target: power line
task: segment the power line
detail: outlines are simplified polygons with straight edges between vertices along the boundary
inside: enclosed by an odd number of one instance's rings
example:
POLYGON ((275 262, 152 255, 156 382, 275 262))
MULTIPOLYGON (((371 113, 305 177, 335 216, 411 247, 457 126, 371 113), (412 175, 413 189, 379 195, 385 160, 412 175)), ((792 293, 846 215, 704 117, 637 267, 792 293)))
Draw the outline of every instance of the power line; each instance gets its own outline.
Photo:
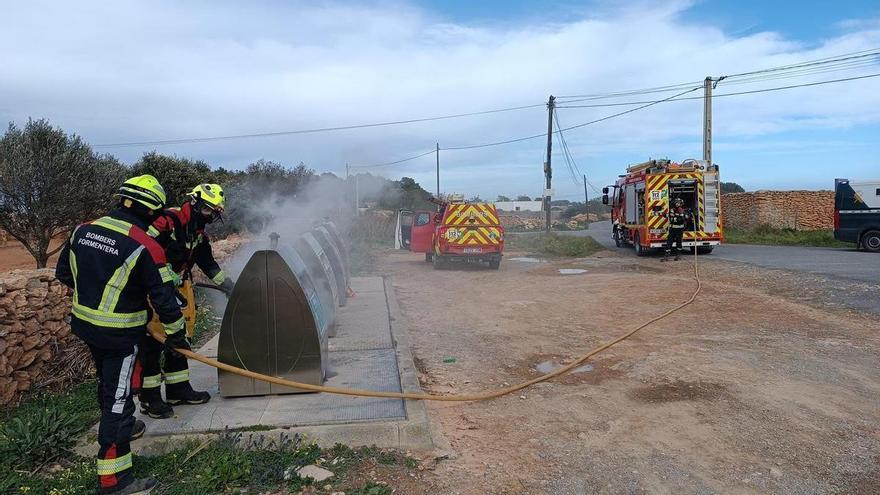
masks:
MULTIPOLYGON (((796 72, 812 69, 822 69, 826 66, 831 67, 838 65, 843 69, 847 69, 846 64, 865 63, 865 66, 873 65, 880 54, 880 49, 872 49, 849 53, 798 63, 729 75, 727 78, 738 78, 748 76, 756 76, 753 80, 759 80, 763 77, 774 78, 772 73, 788 71, 789 74, 774 74, 780 78, 785 77, 795 77, 796 72)), ((701 81, 676 84, 648 88, 614 92, 561 96, 557 99, 578 98, 564 102, 568 104, 576 102, 600 99, 609 99, 646 94, 676 91, 692 85, 701 83, 701 81)), ((732 84, 728 82, 724 84, 732 84)))
MULTIPOLYGON (((695 86, 677 94, 660 100, 640 102, 632 102, 613 104, 589 105, 560 105, 555 108, 584 108, 606 106, 631 105, 641 105, 641 106, 583 123, 564 128, 559 128, 554 134, 594 124, 634 112, 655 105, 666 102, 703 99, 703 96, 687 97, 683 95, 702 88, 702 86, 695 86)), ((871 78, 880 76, 880 72, 860 76, 793 85, 721 94, 713 94, 712 98, 751 94, 776 91, 850 81, 871 78)), ((440 148, 440 150, 449 151, 473 149, 496 146, 534 139, 541 137, 546 137, 546 132, 507 140, 474 145, 440 148)), ((391 162, 357 167, 358 168, 374 167, 392 165, 416 159, 435 152, 433 149, 422 154, 391 162)))
MULTIPOLYGON (((784 90, 803 87, 807 87, 842 82, 871 78, 880 76, 880 72, 864 75, 845 78, 792 85, 728 93, 718 94, 713 94, 712 98, 735 96, 784 90)), ((589 105, 559 105, 558 108, 589 108, 607 106, 616 106, 637 105, 651 102, 638 101, 640 102, 630 102, 611 104, 589 105)), ((688 100, 703 99, 702 95, 697 97, 674 97, 661 101, 681 101, 688 100)))
POLYGON ((803 62, 770 68, 735 74, 731 74, 726 77, 730 78, 734 78, 743 76, 783 71, 791 69, 818 65, 849 60, 862 59, 868 57, 877 57, 879 48, 871 49, 857 52, 803 62))
POLYGON ((414 156, 390 162, 365 165, 350 165, 349 168, 370 168, 386 166, 393 165, 417 159, 427 155, 435 153, 435 149, 431 150, 414 156))
POLYGON ((449 119, 490 114, 542 107, 544 103, 465 113, 394 121, 307 129, 261 133, 207 137, 174 139, 133 142, 114 143, 93 145, 93 148, 105 148, 126 147, 196 143, 255 138, 327 132, 358 129, 391 126, 449 119))

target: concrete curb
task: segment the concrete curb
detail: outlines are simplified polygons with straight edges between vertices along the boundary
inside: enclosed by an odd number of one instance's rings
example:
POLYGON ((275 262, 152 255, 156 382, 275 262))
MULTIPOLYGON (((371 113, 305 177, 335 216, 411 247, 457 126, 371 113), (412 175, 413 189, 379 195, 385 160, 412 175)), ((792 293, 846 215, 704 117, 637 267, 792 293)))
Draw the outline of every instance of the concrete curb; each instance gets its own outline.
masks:
MULTIPOLYGON (((425 405, 422 401, 404 400, 406 421, 375 421, 294 427, 284 427, 258 431, 250 431, 246 429, 223 432, 193 433, 147 436, 132 443, 132 450, 139 455, 159 455, 179 447, 184 441, 200 441, 232 434, 240 434, 241 446, 264 445, 297 435, 303 436, 307 441, 316 443, 322 447, 330 447, 339 442, 353 447, 362 446, 373 446, 411 451, 431 452, 438 448, 449 453, 448 444, 443 438, 437 446, 432 439, 432 432, 425 405)), ((389 318, 389 325, 396 356, 401 388, 404 392, 422 393, 406 330, 402 325, 403 320, 390 279, 383 278, 383 287, 389 318)))

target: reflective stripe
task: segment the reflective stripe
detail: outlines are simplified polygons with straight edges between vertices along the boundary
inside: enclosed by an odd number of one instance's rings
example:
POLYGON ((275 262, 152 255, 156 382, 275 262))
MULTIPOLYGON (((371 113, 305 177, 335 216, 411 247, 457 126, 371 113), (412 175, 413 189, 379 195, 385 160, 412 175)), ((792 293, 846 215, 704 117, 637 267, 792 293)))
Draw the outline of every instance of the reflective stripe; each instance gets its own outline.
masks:
POLYGON ((151 224, 147 230, 147 234, 152 237, 158 237, 161 233, 153 226, 151 224))
POLYGON ((222 285, 226 278, 226 273, 222 270, 219 271, 219 272, 212 277, 212 281, 217 285, 222 285))
POLYGON ((123 471, 132 467, 132 455, 130 452, 118 458, 110 459, 97 459, 97 475, 112 475, 123 471))
POLYGON ((174 384, 189 381, 189 371, 187 368, 186 370, 178 371, 177 372, 165 373, 164 377, 166 384, 174 384))
POLYGON ((83 320, 98 326, 117 328, 128 328, 146 325, 148 321, 147 310, 131 313, 124 313, 104 312, 92 309, 78 303, 75 296, 72 306, 72 311, 73 315, 83 320))
POLYGON ((159 272, 163 283, 167 283, 167 282, 175 280, 177 278, 176 275, 171 268, 171 264, 167 264, 159 268, 159 272))
POLYGON ((92 225, 97 225, 102 227, 122 234, 127 236, 132 226, 131 224, 109 217, 102 217, 92 222, 92 225))
POLYGON ((144 376, 143 379, 142 388, 156 388, 160 386, 162 381, 161 375, 153 375, 149 376, 144 376))
POLYGON ((183 316, 174 322, 170 323, 163 323, 163 326, 167 335, 173 334, 184 329, 185 325, 185 321, 183 316))
POLYGON ((130 398, 131 379, 138 351, 137 344, 133 348, 133 353, 125 357, 121 366, 114 399, 114 404, 111 409, 111 413, 121 414, 123 413, 126 403, 130 398))
POLYGON ((73 301, 76 302, 77 298, 77 293, 76 289, 77 285, 77 277, 78 269, 77 265, 76 256, 72 248, 69 252, 69 262, 74 283, 74 288, 73 301))
POLYGON ((116 269, 105 287, 98 309, 104 312, 109 312, 113 310, 118 302, 122 289, 126 286, 132 270, 139 256, 145 248, 142 244, 131 253, 122 265, 116 269))

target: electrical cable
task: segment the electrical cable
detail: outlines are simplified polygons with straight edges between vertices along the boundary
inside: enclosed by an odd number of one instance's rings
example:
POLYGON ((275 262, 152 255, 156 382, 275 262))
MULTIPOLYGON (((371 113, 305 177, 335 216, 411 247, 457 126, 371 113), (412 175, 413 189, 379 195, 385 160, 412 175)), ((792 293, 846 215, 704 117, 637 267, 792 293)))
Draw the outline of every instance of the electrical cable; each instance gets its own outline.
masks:
MULTIPOLYGON (((806 87, 871 78, 880 76, 879 72, 870 74, 845 78, 792 85, 728 93, 717 94, 713 93, 712 98, 744 95, 784 90, 797 88, 806 87)), ((651 102, 640 101, 638 102, 631 102, 612 104, 588 105, 560 105, 556 108, 591 108, 609 106, 615 106, 636 105, 651 102)), ((676 97, 667 99, 661 101, 678 101, 702 99, 705 97, 699 96, 697 97, 676 97)))
POLYGON ((93 145, 92 148, 107 148, 196 143, 266 137, 316 133, 390 126, 467 117, 520 110, 540 107, 546 104, 537 104, 457 114, 374 123, 317 128, 286 131, 207 137, 145 141, 133 142, 113 143, 93 145))
POLYGON ((417 159, 427 155, 432 154, 436 152, 436 148, 423 153, 417 155, 402 159, 390 162, 365 165, 349 165, 349 168, 370 168, 387 166, 401 163, 417 159))

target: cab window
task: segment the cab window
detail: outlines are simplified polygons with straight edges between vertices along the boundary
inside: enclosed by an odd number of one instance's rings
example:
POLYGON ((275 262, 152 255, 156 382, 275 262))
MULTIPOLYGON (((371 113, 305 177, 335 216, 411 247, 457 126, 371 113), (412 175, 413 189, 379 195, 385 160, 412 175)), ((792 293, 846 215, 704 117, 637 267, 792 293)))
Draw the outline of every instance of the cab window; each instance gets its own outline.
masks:
POLYGON ((430 214, 426 212, 422 212, 424 213, 419 213, 416 217, 414 225, 416 226, 420 226, 427 225, 430 221, 430 214))

